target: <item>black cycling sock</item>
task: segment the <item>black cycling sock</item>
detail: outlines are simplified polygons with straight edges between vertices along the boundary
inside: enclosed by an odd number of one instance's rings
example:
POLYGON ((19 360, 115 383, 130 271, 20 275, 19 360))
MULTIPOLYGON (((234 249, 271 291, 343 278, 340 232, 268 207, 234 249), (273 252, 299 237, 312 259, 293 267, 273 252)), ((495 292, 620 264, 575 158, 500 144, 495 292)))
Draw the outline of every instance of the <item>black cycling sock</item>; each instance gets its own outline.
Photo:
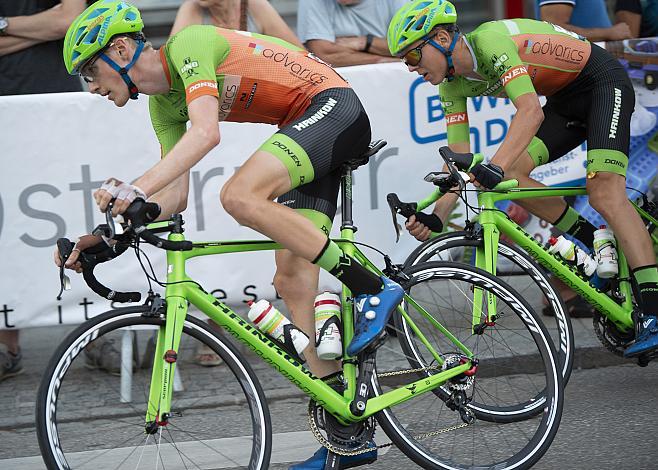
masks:
POLYGON ((563 213, 553 224, 557 228, 571 235, 579 240, 588 247, 592 247, 593 243, 595 227, 570 206, 567 204, 563 213))
POLYGON ((330 273, 350 289, 353 295, 368 294, 375 294, 381 291, 383 286, 381 279, 361 265, 355 260, 343 252, 338 245, 328 238, 325 246, 313 262, 330 273))
POLYGON ((656 264, 640 267, 632 270, 633 280, 635 282, 640 298, 638 302, 644 314, 649 315, 658 316, 658 266, 656 264))

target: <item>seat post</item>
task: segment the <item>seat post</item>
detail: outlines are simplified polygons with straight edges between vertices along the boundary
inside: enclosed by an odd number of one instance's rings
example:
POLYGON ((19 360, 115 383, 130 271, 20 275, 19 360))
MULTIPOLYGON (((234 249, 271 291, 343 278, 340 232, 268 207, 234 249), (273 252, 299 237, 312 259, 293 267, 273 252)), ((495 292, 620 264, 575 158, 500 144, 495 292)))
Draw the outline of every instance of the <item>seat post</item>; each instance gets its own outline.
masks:
POLYGON ((353 171, 350 165, 343 165, 341 168, 340 190, 341 194, 341 232, 346 229, 352 230, 354 234, 358 228, 354 226, 353 219, 352 182, 353 171))
POLYGON ((366 152, 358 158, 347 162, 340 167, 341 174, 340 179, 341 203, 341 233, 345 230, 349 230, 354 234, 357 230, 352 218, 353 214, 352 193, 353 171, 360 166, 368 163, 369 158, 373 156, 386 145, 386 141, 382 140, 378 140, 370 143, 366 152))

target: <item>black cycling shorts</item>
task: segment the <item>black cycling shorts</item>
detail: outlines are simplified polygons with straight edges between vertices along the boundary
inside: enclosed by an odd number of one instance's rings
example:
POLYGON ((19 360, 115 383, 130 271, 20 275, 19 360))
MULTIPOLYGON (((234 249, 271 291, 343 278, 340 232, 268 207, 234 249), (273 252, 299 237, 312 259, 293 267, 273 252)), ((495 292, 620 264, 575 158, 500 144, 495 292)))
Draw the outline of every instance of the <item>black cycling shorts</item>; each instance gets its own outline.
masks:
POLYGON ((288 169, 293 189, 278 198, 278 202, 297 210, 310 219, 322 230, 328 234, 337 209, 337 202, 340 183, 340 167, 344 162, 357 158, 367 151, 371 138, 370 121, 356 93, 350 88, 330 88, 313 97, 309 106, 301 117, 282 128, 262 145, 261 149, 270 152, 279 158, 288 169))

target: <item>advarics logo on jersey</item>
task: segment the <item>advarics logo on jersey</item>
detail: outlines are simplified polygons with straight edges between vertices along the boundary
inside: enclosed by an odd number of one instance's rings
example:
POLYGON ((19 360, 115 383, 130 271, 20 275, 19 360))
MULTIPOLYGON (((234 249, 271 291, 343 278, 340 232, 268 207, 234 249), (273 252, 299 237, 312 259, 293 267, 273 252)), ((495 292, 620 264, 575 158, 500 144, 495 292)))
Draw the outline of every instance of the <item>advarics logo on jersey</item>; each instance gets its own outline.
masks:
POLYGON ((317 84, 323 83, 328 77, 307 68, 302 64, 296 61, 290 54, 290 52, 278 52, 272 49, 251 42, 248 47, 253 49, 253 55, 259 56, 272 61, 284 67, 291 74, 305 81, 317 84))
POLYGON ((566 45, 554 40, 549 36, 546 41, 527 39, 522 46, 525 47, 525 54, 549 55, 559 61, 576 64, 580 63, 585 59, 583 50, 566 45))

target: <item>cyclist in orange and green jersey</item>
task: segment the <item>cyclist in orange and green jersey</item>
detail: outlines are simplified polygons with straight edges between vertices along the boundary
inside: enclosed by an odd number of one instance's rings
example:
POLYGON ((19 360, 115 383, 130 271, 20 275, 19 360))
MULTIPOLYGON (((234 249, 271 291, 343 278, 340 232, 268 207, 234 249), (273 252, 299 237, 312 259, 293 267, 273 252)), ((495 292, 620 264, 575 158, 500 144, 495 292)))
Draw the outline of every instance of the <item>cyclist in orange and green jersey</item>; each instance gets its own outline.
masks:
MULTIPOLYGON (((143 26, 139 10, 124 1, 96 1, 72 23, 65 38, 64 60, 70 74, 81 74, 88 83, 90 92, 106 96, 120 108, 140 93, 148 94, 151 120, 162 149, 162 159, 131 184, 109 178, 94 195, 100 210, 105 211, 111 199, 116 198, 113 212, 122 214, 136 197, 159 203, 165 216, 186 208, 190 169, 220 142, 219 121, 267 123, 280 127, 226 182, 219 196, 226 211, 239 222, 275 240, 285 248, 276 254, 277 270, 274 282, 294 317, 294 322, 310 336, 314 335, 313 302, 317 291, 319 266, 333 274, 354 293, 357 306, 354 340, 345 348, 349 355, 355 356, 383 334, 387 320, 402 297, 402 288, 388 279, 378 277, 345 254, 328 236, 336 209, 341 164, 362 155, 369 147, 371 132, 368 116, 350 85, 328 65, 302 49, 273 37, 203 25, 188 26, 169 39, 159 51, 150 47, 141 33, 143 26)), ((336 361, 319 361, 312 345, 305 353, 311 371, 321 377, 330 376, 341 368, 336 361)), ((375 451, 353 457, 353 465, 376 459, 375 451)), ((76 247, 82 249, 97 241, 84 236, 76 247)), ((66 265, 77 268, 77 250, 66 265)))
MULTIPOLYGON (((466 104, 468 97, 488 95, 510 98, 517 110, 504 140, 489 163, 476 165, 471 171, 475 184, 491 189, 505 177, 516 178, 522 187, 543 187, 528 176, 535 167, 555 160, 587 140, 587 189, 591 205, 608 221, 627 256, 638 291, 643 314, 639 317, 636 341, 624 353, 631 357, 658 349, 658 271, 650 237, 639 216, 626 198, 625 182, 630 136, 630 117, 634 108, 634 90, 624 69, 608 52, 578 35, 553 24, 526 19, 516 19, 486 22, 467 35, 458 30, 456 8, 446 0, 414 0, 400 9, 390 23, 387 40, 392 54, 403 59, 411 72, 416 72, 432 84, 437 85, 446 120, 448 143, 453 152, 470 152, 470 131, 466 104), (541 108, 538 93, 548 97, 545 106, 541 108)), ((525 208, 592 247, 595 228, 560 198, 518 200, 525 208)), ((457 197, 448 195, 439 201, 432 216, 444 221, 457 197)), ((431 230, 413 217, 408 223, 409 231, 420 240, 428 238, 431 230)))

